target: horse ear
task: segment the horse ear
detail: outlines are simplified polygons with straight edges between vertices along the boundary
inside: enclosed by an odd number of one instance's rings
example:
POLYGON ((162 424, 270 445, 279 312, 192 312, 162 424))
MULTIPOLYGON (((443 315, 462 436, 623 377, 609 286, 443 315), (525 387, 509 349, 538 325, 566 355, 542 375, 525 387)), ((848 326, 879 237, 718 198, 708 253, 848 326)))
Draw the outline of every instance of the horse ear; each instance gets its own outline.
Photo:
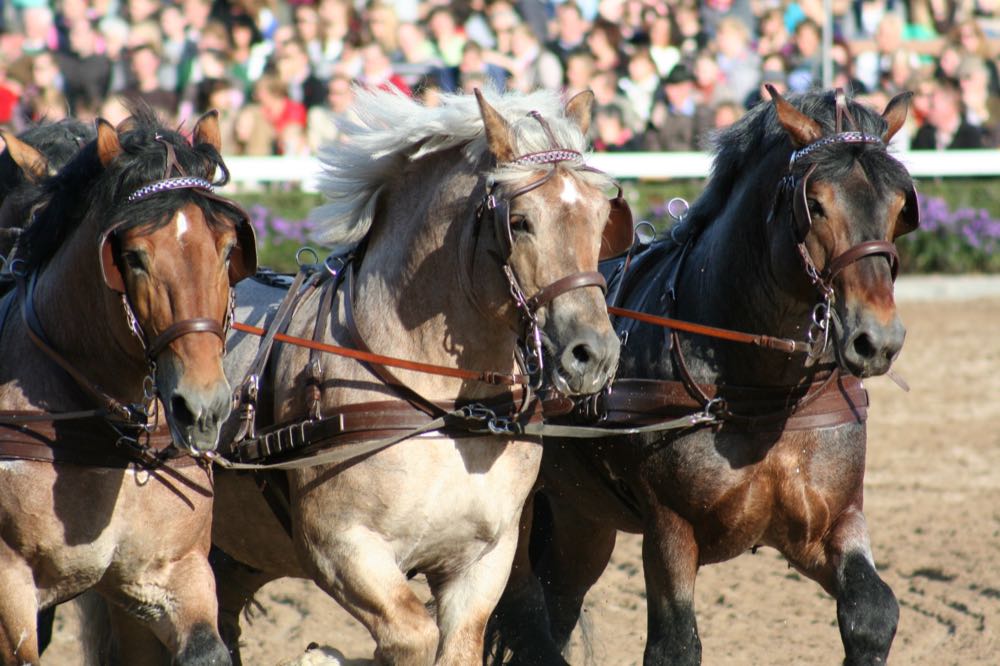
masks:
POLYGON ((479 89, 474 90, 484 124, 489 149, 499 163, 511 162, 515 157, 511 139, 511 128, 505 119, 491 106, 487 103, 479 89))
POLYGON ((192 144, 195 146, 206 143, 212 146, 215 150, 221 154, 221 134, 219 126, 219 112, 214 109, 205 113, 197 122, 194 128, 192 144))
POLYGON ((909 106, 913 93, 908 91, 894 96, 887 105, 882 115, 888 126, 882 137, 883 143, 888 144, 891 139, 904 124, 907 116, 909 106))
POLYGON ((792 140, 794 147, 800 148, 812 143, 822 137, 822 128, 818 123, 795 108, 782 97, 772 85, 765 84, 777 114, 778 119, 792 140))
POLYGON ((101 163, 105 168, 123 151, 116 129, 107 121, 102 118, 98 118, 96 122, 97 128, 97 142, 98 156, 101 163))
POLYGON ((37 183, 48 174, 48 160, 36 149, 9 132, 0 130, 0 135, 6 144, 7 151, 15 163, 21 170, 30 182, 37 183))
POLYGON ((584 136, 587 134, 591 124, 593 105, 595 97, 594 93, 590 90, 585 90, 573 96, 568 102, 565 110, 566 116, 578 126, 584 136))

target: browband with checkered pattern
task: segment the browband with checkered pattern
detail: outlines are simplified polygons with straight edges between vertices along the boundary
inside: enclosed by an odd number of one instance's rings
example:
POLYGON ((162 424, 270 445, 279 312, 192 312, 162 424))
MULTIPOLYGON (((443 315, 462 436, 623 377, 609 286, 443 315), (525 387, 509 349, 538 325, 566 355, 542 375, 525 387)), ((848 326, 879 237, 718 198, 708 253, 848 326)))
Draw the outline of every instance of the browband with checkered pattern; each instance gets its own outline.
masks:
POLYGON ((839 143, 857 143, 884 144, 881 138, 856 131, 849 131, 836 134, 822 138, 792 153, 789 163, 789 168, 793 167, 797 160, 824 146, 839 143))
POLYGON ((210 192, 214 192, 214 185, 209 181, 205 179, 196 177, 184 176, 183 177, 167 178, 139 188, 127 197, 127 202, 131 203, 162 192, 183 189, 198 189, 210 192))
POLYGON ((583 155, 577 151, 562 149, 556 149, 526 154, 512 160, 512 163, 519 164, 542 164, 555 163, 565 161, 583 161, 583 155))

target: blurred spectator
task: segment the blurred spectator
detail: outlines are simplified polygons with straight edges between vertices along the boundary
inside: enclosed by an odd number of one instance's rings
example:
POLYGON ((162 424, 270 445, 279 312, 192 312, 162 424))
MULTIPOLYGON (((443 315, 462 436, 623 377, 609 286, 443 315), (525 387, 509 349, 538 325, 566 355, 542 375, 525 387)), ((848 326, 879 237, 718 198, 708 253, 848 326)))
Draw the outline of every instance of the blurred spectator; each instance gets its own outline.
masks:
POLYGON ((908 60, 911 69, 919 68, 919 59, 916 54, 904 46, 904 21, 898 14, 886 13, 879 22, 874 37, 874 48, 859 52, 856 58, 855 76, 870 90, 878 88, 881 81, 887 79, 891 69, 893 58, 904 57, 908 60))
POLYGON ((714 110, 713 123, 713 130, 719 130, 724 129, 730 126, 740 119, 744 112, 744 107, 736 102, 726 101, 717 105, 714 110))
POLYGON ((712 105, 733 99, 731 94, 725 86, 722 73, 715 55, 707 48, 698 53, 693 62, 692 70, 695 80, 695 87, 699 100, 703 103, 712 105))
POLYGON ((320 37, 322 45, 322 60, 320 68, 317 72, 318 77, 326 77, 330 75, 335 64, 341 61, 352 31, 357 28, 357 18, 350 0, 318 0, 317 12, 320 22, 320 37))
POLYGON ((699 51, 708 45, 709 39, 703 29, 699 16, 697 3, 686 1, 672 8, 674 21, 677 33, 675 38, 682 57, 690 59, 699 51))
POLYGON ((480 83, 479 87, 490 87, 496 90, 505 90, 508 74, 504 69, 494 64, 488 63, 484 58, 484 48, 475 41, 468 41, 463 50, 462 58, 458 66, 450 70, 451 82, 442 86, 445 90, 456 89, 470 91, 474 89, 474 85, 469 83, 470 79, 480 83))
POLYGON ((421 26, 414 23, 404 22, 399 25, 397 31, 397 40, 399 49, 392 61, 392 66, 395 72, 402 78, 409 88, 414 89, 420 86, 427 77, 441 69, 443 64, 435 55, 434 47, 421 26))
POLYGON ((9 124, 13 121, 15 111, 21 92, 21 85, 7 78, 7 68, 1 56, 0 59, 0 125, 5 125, 9 124))
POLYGON ((821 29, 817 23, 808 18, 802 20, 796 27, 793 34, 793 48, 788 57, 789 71, 787 80, 789 88, 792 92, 804 92, 821 81, 821 29))
POLYGON ((628 65, 628 75, 620 79, 619 86, 635 111, 644 123, 648 121, 654 97, 659 87, 660 79, 657 73, 655 65, 650 57, 648 49, 638 48, 629 60, 628 65))
POLYGON ((1000 98, 990 94, 989 82, 990 74, 986 61, 977 56, 970 55, 964 58, 958 70, 961 100, 965 110, 965 117, 968 124, 983 129, 984 145, 991 147, 1000 146, 1000 98))
POLYGON ((641 149, 641 144, 633 131, 625 121, 623 109, 614 104, 598 106, 595 111, 594 122, 594 131, 595 135, 593 143, 595 150, 612 152, 619 151, 635 151, 641 149))
POLYGON ((560 88, 563 82, 563 68, 557 56, 544 47, 531 28, 524 23, 512 28, 510 61, 511 65, 511 78, 509 82, 510 87, 521 92, 529 92, 537 88, 543 88, 551 90, 560 88))
POLYGON ((129 54, 132 74, 134 75, 134 82, 123 90, 123 95, 128 98, 140 100, 159 112, 167 122, 176 117, 178 106, 178 99, 176 93, 163 87, 159 77, 159 73, 161 61, 157 48, 150 44, 140 44, 130 50, 129 54))
POLYGON ((594 57, 588 52, 580 51, 569 56, 566 65, 565 77, 566 81, 563 92, 564 99, 570 99, 575 95, 590 88, 593 78, 597 72, 594 57))
POLYGON ((680 50, 673 43, 673 28, 669 17, 663 14, 657 13, 651 20, 649 27, 649 52, 656 66, 658 75, 662 77, 668 75, 674 66, 680 62, 681 56, 680 50))
POLYGON ((982 129, 968 123, 964 115, 959 87, 951 80, 937 80, 934 85, 927 111, 926 122, 918 130, 913 138, 911 146, 914 149, 967 149, 984 147, 982 129))
POLYGON ((345 116, 349 111, 354 100, 354 92, 351 79, 346 74, 338 73, 331 78, 328 85, 328 92, 325 104, 315 106, 308 111, 307 122, 307 136, 310 149, 315 155, 321 147, 332 144, 339 135, 339 130, 336 124, 337 120, 345 116))
POLYGON ((370 5, 367 15, 367 25, 371 38, 378 42, 382 48, 383 52, 392 57, 399 51, 398 34, 399 21, 395 11, 391 4, 379 1, 370 5))
POLYGON ((623 122, 638 136, 645 128, 646 120, 638 116, 631 103, 621 92, 618 86, 619 77, 613 72, 596 73, 591 82, 591 89, 595 96, 595 102, 597 106, 615 106, 622 112, 623 122))
POLYGON ((98 35, 87 19, 75 21, 69 28, 67 37, 69 50, 56 54, 58 65, 64 80, 64 90, 72 113, 76 114, 80 105, 86 106, 99 104, 109 92, 112 66, 110 59, 105 55, 98 53, 99 44, 98 35))
POLYGON ((949 36, 949 41, 958 46, 962 55, 979 57, 987 69, 989 94, 994 95, 1000 95, 1000 74, 996 59, 997 54, 990 48, 979 22, 975 19, 967 19, 954 28, 949 36))
POLYGON ((757 87, 760 79, 760 58, 752 48, 748 28, 740 19, 730 16, 719 18, 716 30, 716 58, 722 77, 717 95, 719 99, 742 100, 757 87))
POLYGON ((767 57, 762 71, 760 85, 744 101, 744 107, 750 109, 762 101, 770 101, 770 96, 766 89, 765 85, 772 85, 779 94, 784 95, 788 92, 787 76, 785 71, 783 58, 777 53, 767 57))
POLYGON ((758 36, 756 46, 757 52, 762 58, 775 53, 780 53, 786 49, 790 40, 789 32, 785 24, 782 10, 776 6, 765 11, 761 16, 758 23, 758 36))
POLYGON ((567 0, 556 6, 554 19, 555 27, 555 38, 548 44, 548 48, 558 57, 564 68, 568 66, 569 55, 587 51, 586 39, 589 28, 589 24, 583 16, 579 7, 573 0, 567 0))
POLYGON ((694 84, 694 76, 684 63, 677 65, 662 82, 662 98, 658 98, 653 107, 650 117, 649 126, 643 137, 643 144, 646 149, 658 151, 691 151, 700 149, 700 143, 705 133, 714 126, 714 112, 712 107, 699 103, 694 84))
POLYGON ((262 117, 271 127, 278 154, 293 155, 307 153, 308 149, 305 133, 307 114, 305 106, 289 97, 284 82, 274 75, 264 74, 254 87, 254 98, 259 105, 262 117))
POLYGON ((44 51, 31 57, 31 81, 24 91, 19 102, 21 123, 37 123, 44 119, 52 121, 60 120, 68 116, 68 104, 62 89, 62 78, 56 61, 52 53, 44 51))
POLYGON ((254 22, 247 15, 237 15, 230 21, 230 72, 233 79, 241 88, 245 94, 250 94, 252 83, 258 79, 266 67, 269 49, 263 41, 263 37, 254 22))
POLYGON ((412 96, 412 90, 398 73, 394 71, 392 63, 377 42, 371 42, 361 48, 362 66, 361 71, 357 77, 359 83, 365 87, 386 90, 395 90, 408 96, 412 96))
POLYGON ((236 118, 245 101, 245 96, 241 87, 228 78, 206 78, 197 84, 197 90, 193 110, 194 115, 199 117, 210 110, 216 110, 219 115, 219 125, 222 145, 227 152, 234 152, 237 144, 235 130, 236 118))
POLYGON ((298 38, 288 40, 277 55, 275 65, 275 70, 279 78, 286 87, 289 98, 309 108, 323 102, 326 97, 326 84, 313 74, 311 62, 304 43, 298 38))
POLYGON ((600 72, 613 71, 623 75, 626 69, 621 44, 622 39, 620 31, 616 25, 602 18, 598 18, 594 23, 586 39, 587 48, 594 57, 595 70, 600 72))
POLYGON ((462 52, 467 41, 463 33, 459 28, 455 18, 449 9, 443 6, 436 6, 431 11, 427 20, 428 27, 431 38, 436 50, 436 56, 448 67, 457 67, 461 60, 462 52))

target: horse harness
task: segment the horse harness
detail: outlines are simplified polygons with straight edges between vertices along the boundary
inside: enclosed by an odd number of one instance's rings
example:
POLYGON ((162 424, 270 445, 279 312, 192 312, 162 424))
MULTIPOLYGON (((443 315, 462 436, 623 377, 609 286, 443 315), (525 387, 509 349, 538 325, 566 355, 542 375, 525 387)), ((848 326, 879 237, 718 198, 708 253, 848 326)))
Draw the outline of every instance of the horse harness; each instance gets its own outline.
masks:
MULTIPOLYGON (((701 411, 704 424, 750 432, 810 430, 866 421, 868 397, 860 378, 842 374, 838 369, 816 372, 808 383, 782 387, 745 387, 697 383, 691 375, 682 353, 677 328, 671 326, 667 342, 681 381, 633 379, 616 380, 603 392, 576 402, 572 417, 582 422, 632 426, 651 424, 660 419, 701 411)), ((842 91, 837 91, 837 132, 792 152, 787 173, 781 180, 768 216, 768 226, 775 225, 783 209, 790 209, 792 239, 806 275, 820 297, 813 309, 805 343, 760 336, 733 337, 734 332, 687 325, 692 332, 754 344, 788 353, 807 352, 807 366, 824 352, 828 344, 834 294, 833 279, 846 267, 863 258, 876 255, 887 257, 893 281, 897 276, 899 259, 895 245, 886 239, 860 242, 829 261, 823 270, 818 269, 804 242, 813 224, 808 208, 807 183, 816 166, 811 164, 803 174, 794 170, 799 161, 821 147, 840 144, 867 144, 884 145, 882 139, 857 131, 840 131, 843 117, 856 126, 844 102, 842 91)), ((664 300, 669 314, 674 306, 681 268, 698 235, 691 229, 683 241, 670 234, 677 247, 677 256, 665 277, 664 300)), ((906 231, 919 226, 916 192, 912 187, 907 191, 903 219, 906 231)), ((609 311, 642 320, 642 313, 633 313, 610 304, 609 311)), ((668 324, 677 320, 654 318, 668 324)))
MULTIPOLYGON (((151 339, 142 328, 132 308, 115 252, 115 233, 132 221, 125 218, 103 231, 99 240, 99 262, 105 286, 120 294, 127 326, 143 347, 148 370, 143 386, 143 403, 122 403, 92 382, 52 345, 45 333, 34 306, 34 287, 39 273, 25 274, 21 260, 12 259, 10 268, 21 304, 21 313, 29 338, 46 356, 63 370, 99 407, 94 409, 57 413, 30 410, 0 410, 0 458, 58 462, 104 467, 127 467, 133 463, 146 469, 167 465, 179 467, 205 463, 205 455, 193 450, 176 448, 169 428, 152 408, 158 395, 156 383, 156 358, 174 340, 190 333, 209 332, 219 337, 223 345, 232 320, 233 290, 223 323, 212 318, 198 317, 176 322, 151 339), (74 447, 58 447, 58 441, 70 435, 74 440, 74 447), (108 450, 109 437, 115 440, 115 449, 108 450)), ((168 191, 191 189, 228 209, 236 219, 237 243, 229 271, 230 285, 256 271, 256 244, 254 232, 246 212, 236 204, 214 193, 215 184, 203 178, 186 175, 176 158, 173 145, 157 136, 167 152, 164 178, 137 189, 125 198, 126 205, 168 191)), ((0 331, 13 299, 12 291, 0 304, 0 331)))

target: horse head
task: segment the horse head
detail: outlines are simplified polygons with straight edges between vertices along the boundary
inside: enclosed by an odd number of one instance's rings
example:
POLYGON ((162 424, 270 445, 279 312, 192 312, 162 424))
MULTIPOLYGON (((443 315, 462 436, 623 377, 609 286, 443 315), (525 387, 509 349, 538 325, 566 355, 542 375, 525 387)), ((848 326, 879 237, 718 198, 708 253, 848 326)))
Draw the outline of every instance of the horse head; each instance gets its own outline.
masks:
POLYGON ((618 196, 610 201, 604 191, 611 183, 605 175, 585 167, 579 150, 590 124, 593 94, 579 94, 567 103, 564 118, 544 118, 535 111, 511 124, 476 91, 489 150, 497 166, 488 180, 486 196, 480 208, 480 224, 493 230, 492 236, 516 305, 509 315, 520 318, 529 355, 537 364, 548 358, 548 377, 559 391, 571 395, 597 392, 609 381, 618 363, 619 343, 608 320, 603 295, 606 285, 596 268, 599 257, 619 252, 632 243, 632 223, 619 188, 618 196))
POLYGON ((905 121, 910 94, 902 94, 892 99, 881 116, 857 103, 845 101, 841 92, 820 96, 808 107, 814 118, 769 87, 775 114, 791 145, 788 170, 779 185, 769 224, 772 253, 780 253, 788 264, 789 237, 795 249, 797 271, 807 277, 797 282, 818 298, 810 336, 818 342, 830 336, 839 365, 856 376, 865 377, 886 373, 903 345, 905 332, 894 303, 893 286, 899 259, 892 241, 918 227, 917 201, 913 183, 904 166, 887 153, 886 146, 905 121))

